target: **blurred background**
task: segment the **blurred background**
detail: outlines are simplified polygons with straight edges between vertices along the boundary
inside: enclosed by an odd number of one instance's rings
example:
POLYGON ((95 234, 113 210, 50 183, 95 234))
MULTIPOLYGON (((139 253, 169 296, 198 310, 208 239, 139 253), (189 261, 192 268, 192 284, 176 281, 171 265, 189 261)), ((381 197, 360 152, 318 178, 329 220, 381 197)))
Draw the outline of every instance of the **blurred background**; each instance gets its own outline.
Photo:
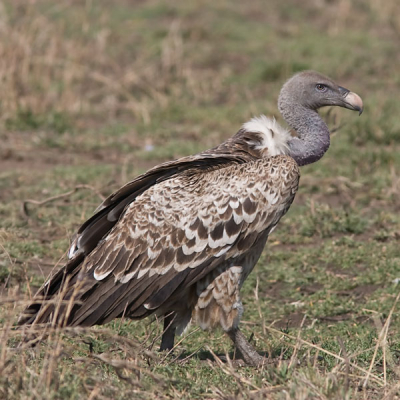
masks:
POLYGON ((366 104, 365 116, 357 122, 346 114, 346 120, 351 120, 352 145, 368 141, 388 145, 398 141, 400 126, 396 113, 399 103, 400 4, 396 1, 361 0, 251 1, 102 1, 71 1, 55 2, 42 0, 20 1, 0 2, 1 105, 2 139, 2 158, 11 157, 17 137, 6 132, 31 132, 24 139, 26 149, 61 148, 64 152, 97 153, 108 159, 115 153, 131 154, 144 148, 155 152, 149 158, 165 158, 176 157, 214 145, 234 133, 250 116, 262 113, 278 116, 276 101, 281 84, 295 72, 306 69, 317 70, 360 93, 366 104))
MULTIPOLYGON (((290 357, 294 348, 265 336, 269 325, 288 332, 310 324, 315 328, 302 334, 310 341, 339 354, 343 350, 335 338, 342 336, 353 361, 368 369, 372 359, 373 373, 382 373, 382 362, 372 358, 380 319, 384 322, 393 306, 400 279, 400 8, 399 0, 253 0, 249 1, 73 0, 5 0, 0 3, 0 296, 11 298, 22 293, 31 296, 55 265, 59 264, 77 227, 89 216, 105 196, 140 173, 161 162, 213 147, 237 132, 241 125, 254 115, 274 116, 281 122, 276 103, 281 85, 293 74, 304 69, 315 69, 363 97, 365 108, 362 116, 343 109, 321 110, 333 132, 331 148, 320 162, 302 169, 300 189, 292 208, 273 235, 259 264, 244 287, 246 312, 244 326, 254 334, 257 347, 290 357), (256 283, 261 303, 253 302, 256 283)), ((24 391, 34 382, 52 398, 60 384, 70 398, 86 392, 78 385, 75 393, 61 378, 53 384, 53 370, 48 366, 48 380, 36 381, 23 376, 28 358, 15 358, 6 351, 0 360, 0 371, 21 371, 24 391)), ((207 342, 216 351, 230 350, 230 343, 217 334, 213 336, 199 332, 184 341, 183 346, 194 352, 207 342)), ((279 372, 264 377, 265 382, 299 393, 295 375, 279 372)), ((110 327, 130 337, 147 336, 149 325, 123 322, 110 327)), ((392 328, 391 380, 395 383, 400 341, 400 329, 392 328)), ((177 372, 191 393, 202 393, 203 386, 187 372, 177 372)), ((7 303, 0 313, 1 322, 15 320, 15 307, 7 303)), ((225 385, 227 377, 218 369, 203 382, 225 385)), ((62 377, 75 376, 67 364, 60 364, 62 377)), ((326 355, 321 364, 329 370, 337 363, 326 355)), ((327 387, 324 375, 319 382, 309 378, 323 393, 327 387)), ((29 368, 42 374, 39 354, 29 368)), ((7 397, 19 382, 4 383, 7 397)), ((124 383, 109 371, 115 389, 124 383)), ((338 399, 344 398, 339 374, 337 380, 338 399)), ((383 398, 379 390, 364 398, 383 398)), ((75 354, 76 348, 64 350, 65 354, 75 354)), ((106 341, 99 347, 109 349, 106 341)))

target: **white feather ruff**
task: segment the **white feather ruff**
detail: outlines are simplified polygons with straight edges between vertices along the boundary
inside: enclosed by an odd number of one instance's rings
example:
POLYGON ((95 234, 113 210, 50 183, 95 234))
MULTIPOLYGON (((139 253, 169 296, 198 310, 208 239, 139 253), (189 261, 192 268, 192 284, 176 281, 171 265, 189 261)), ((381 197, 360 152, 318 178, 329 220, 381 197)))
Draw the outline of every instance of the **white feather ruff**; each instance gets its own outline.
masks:
POLYGON ((275 156, 281 154, 288 154, 288 143, 291 138, 291 135, 289 131, 281 126, 276 122, 275 118, 267 118, 264 114, 258 117, 254 117, 249 121, 244 124, 242 128, 249 132, 255 132, 263 134, 263 144, 256 147, 258 149, 268 149, 268 154, 271 156, 275 156))

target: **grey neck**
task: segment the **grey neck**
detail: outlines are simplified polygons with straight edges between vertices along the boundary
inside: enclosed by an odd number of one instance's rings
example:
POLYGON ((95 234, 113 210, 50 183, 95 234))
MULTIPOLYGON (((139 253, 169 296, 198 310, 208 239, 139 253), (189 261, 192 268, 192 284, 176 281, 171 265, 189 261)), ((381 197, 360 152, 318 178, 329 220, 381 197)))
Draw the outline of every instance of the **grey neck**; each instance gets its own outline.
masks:
POLYGON ((281 113, 285 120, 297 133, 298 137, 294 137, 288 142, 289 150, 289 155, 295 159, 299 166, 310 164, 319 160, 325 153, 328 149, 330 144, 330 135, 328 127, 319 115, 317 111, 300 105, 279 108, 281 113))

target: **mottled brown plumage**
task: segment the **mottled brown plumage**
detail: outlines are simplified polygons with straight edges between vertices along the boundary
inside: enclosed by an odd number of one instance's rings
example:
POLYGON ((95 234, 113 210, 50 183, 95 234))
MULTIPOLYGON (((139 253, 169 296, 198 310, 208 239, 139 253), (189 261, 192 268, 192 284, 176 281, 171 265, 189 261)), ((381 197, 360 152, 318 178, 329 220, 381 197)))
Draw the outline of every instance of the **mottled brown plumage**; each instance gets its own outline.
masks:
MULTIPOLYGON (((299 175, 297 165, 289 156, 281 156, 243 162, 244 157, 229 160, 222 164, 213 165, 211 158, 207 169, 193 168, 184 171, 151 187, 129 204, 120 219, 106 236, 85 258, 78 268, 69 274, 69 288, 63 297, 68 299, 76 288, 75 283, 80 282, 81 286, 78 298, 84 303, 69 316, 68 325, 91 325, 107 322, 123 314, 135 318, 142 318, 156 311, 161 315, 174 309, 174 303, 181 303, 184 296, 197 297, 206 289, 211 275, 216 277, 231 266, 244 267, 241 276, 247 276, 254 264, 253 248, 256 243, 261 252, 270 230, 287 210, 297 189, 299 175)), ((181 319, 188 323, 190 309, 178 314, 174 324, 182 329, 181 319)), ((48 320, 46 315, 36 321, 48 320)), ((56 284, 54 277, 50 287, 56 284)), ((65 278, 59 274, 58 279, 65 278)), ((46 286, 42 292, 45 296, 46 286)))
MULTIPOLYGON (((290 134, 272 120, 262 117, 250 121, 234 136, 215 148, 196 155, 161 164, 127 184, 104 201, 95 214, 78 231, 70 250, 70 259, 65 266, 46 282, 18 322, 36 324, 50 321, 61 325, 86 326, 105 323, 122 316, 138 319, 151 315, 168 316, 161 349, 172 348, 175 331, 182 332, 191 320, 205 329, 222 326, 242 352, 246 361, 256 365, 261 361, 248 343, 244 344, 238 326, 243 310, 239 294, 240 288, 258 260, 270 233, 290 207, 298 187, 300 173, 298 164, 288 153, 295 151, 290 134), (53 298, 66 300, 58 306, 41 301, 53 298)), ((315 73, 306 73, 302 79, 315 79, 315 73)))

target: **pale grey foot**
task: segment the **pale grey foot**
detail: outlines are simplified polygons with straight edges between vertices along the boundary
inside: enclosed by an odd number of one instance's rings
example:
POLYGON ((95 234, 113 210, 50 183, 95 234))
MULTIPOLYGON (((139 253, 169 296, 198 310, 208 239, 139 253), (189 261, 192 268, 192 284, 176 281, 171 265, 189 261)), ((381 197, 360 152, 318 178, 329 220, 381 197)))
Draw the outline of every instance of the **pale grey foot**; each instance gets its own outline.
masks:
POLYGON ((238 327, 227 332, 228 336, 230 337, 234 344, 237 349, 241 354, 246 364, 257 367, 261 366, 267 363, 267 359, 259 354, 254 348, 247 340, 238 327))

